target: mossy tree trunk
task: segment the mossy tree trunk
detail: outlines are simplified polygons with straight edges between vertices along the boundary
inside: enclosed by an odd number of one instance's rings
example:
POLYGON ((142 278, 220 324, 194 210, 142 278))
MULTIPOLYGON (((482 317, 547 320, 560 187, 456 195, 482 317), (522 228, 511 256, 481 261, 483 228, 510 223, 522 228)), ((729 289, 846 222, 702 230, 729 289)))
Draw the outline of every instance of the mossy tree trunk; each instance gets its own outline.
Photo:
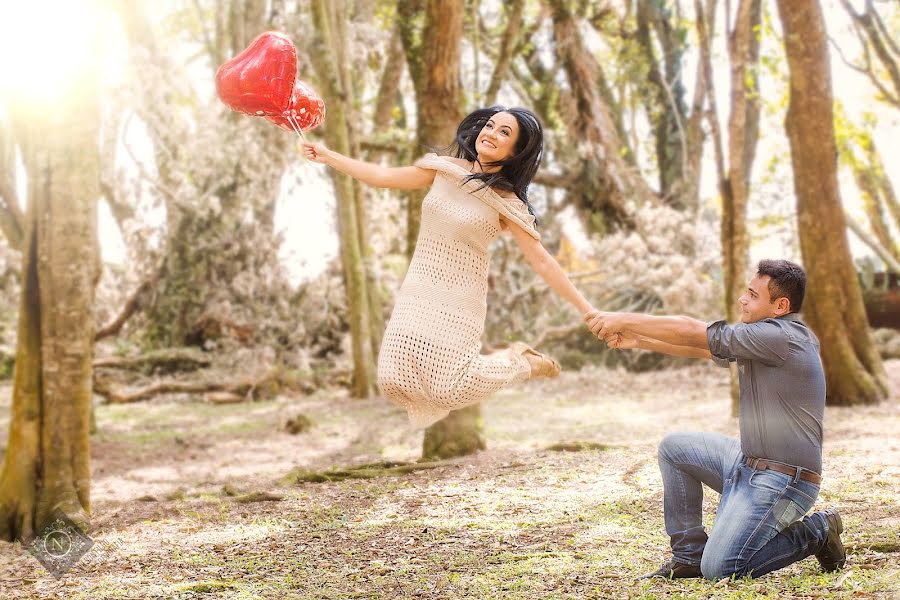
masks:
POLYGON ((9 438, 0 475, 0 540, 27 539, 46 524, 53 511, 59 510, 84 528, 88 526, 90 505, 89 434, 94 326, 94 293, 100 271, 96 221, 99 190, 99 106, 97 80, 86 72, 54 111, 29 115, 24 103, 12 107, 13 131, 28 177, 28 195, 23 234, 22 285, 9 438))
POLYGON ((463 409, 451 412, 448 416, 426 430, 423 440, 422 459, 443 459, 466 455, 486 448, 486 443, 483 433, 483 423, 480 405, 474 405, 463 409))
POLYGON ((820 4, 817 0, 778 0, 790 77, 790 100, 785 123, 790 143, 797 207, 800 246, 808 277, 804 314, 821 341, 821 354, 825 370, 828 404, 847 405, 876 403, 887 396, 887 379, 881 359, 877 352, 866 316, 860 287, 848 245, 845 218, 840 199, 836 168, 837 154, 834 129, 832 89, 826 30, 820 4))
MULTIPOLYGON (((368 252, 361 246, 365 237, 360 231, 366 224, 360 220, 363 213, 360 203, 364 200, 357 192, 353 179, 332 169, 331 175, 336 194, 340 249, 347 295, 354 367, 353 394, 357 397, 367 397, 376 391, 375 368, 375 346, 372 342, 372 326, 380 320, 373 319, 370 294, 376 294, 377 290, 370 290, 364 260, 368 252)), ((345 155, 354 155, 354 141, 350 123, 352 114, 350 77, 346 56, 345 40, 340 25, 349 15, 345 0, 313 0, 311 5, 319 47, 325 50, 310 55, 316 69, 328 109, 328 119, 323 128, 324 137, 329 147, 345 155)))

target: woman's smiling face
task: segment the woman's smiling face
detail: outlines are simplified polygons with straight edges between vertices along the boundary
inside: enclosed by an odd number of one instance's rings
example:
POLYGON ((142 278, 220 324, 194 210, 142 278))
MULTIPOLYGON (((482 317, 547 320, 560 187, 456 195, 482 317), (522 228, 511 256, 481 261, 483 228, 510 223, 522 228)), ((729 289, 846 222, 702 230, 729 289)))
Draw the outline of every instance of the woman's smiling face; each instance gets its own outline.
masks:
POLYGON ((479 162, 483 163, 497 162, 507 159, 515 153, 515 148, 519 135, 519 124, 514 116, 506 112, 498 112, 491 117, 483 127, 476 140, 476 151, 478 155, 479 162))

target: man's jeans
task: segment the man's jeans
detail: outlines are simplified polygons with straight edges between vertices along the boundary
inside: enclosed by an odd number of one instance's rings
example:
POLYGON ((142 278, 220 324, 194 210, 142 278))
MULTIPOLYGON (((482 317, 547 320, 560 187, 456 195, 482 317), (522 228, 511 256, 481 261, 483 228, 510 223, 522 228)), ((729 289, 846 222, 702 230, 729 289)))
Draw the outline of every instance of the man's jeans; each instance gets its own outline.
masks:
POLYGON ((710 579, 749 575, 757 577, 817 553, 827 542, 827 522, 822 512, 803 517, 813 505, 820 488, 816 485, 773 470, 757 471, 743 464, 744 457, 738 440, 714 433, 674 433, 666 436, 659 445, 659 462, 664 488, 664 517, 675 559, 682 564, 700 565, 703 576, 710 579), (707 536, 702 524, 702 483, 722 494, 712 532, 707 536))

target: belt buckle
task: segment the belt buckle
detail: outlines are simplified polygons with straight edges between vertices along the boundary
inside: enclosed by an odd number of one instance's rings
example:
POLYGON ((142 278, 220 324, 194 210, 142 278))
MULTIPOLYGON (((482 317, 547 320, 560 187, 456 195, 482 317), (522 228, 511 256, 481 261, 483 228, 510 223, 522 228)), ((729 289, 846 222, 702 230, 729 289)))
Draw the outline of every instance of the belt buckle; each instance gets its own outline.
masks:
POLYGON ((754 470, 759 470, 758 468, 759 462, 760 464, 761 459, 757 457, 751 457, 747 464, 750 468, 754 470))

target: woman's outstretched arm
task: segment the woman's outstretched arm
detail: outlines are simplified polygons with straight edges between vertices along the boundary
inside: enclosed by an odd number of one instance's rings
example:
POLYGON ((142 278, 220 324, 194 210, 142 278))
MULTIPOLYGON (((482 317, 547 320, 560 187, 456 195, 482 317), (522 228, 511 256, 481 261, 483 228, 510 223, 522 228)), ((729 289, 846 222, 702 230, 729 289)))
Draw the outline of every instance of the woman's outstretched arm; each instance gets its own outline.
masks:
POLYGON ((593 310, 592 306, 574 286, 553 256, 549 254, 542 244, 514 222, 505 219, 501 216, 528 262, 537 274, 562 298, 574 306, 583 315, 593 310))
POLYGON ((362 182, 375 187, 401 189, 416 189, 428 187, 432 184, 435 176, 435 171, 412 166, 404 167, 387 167, 376 164, 350 158, 327 148, 322 144, 307 142, 302 142, 303 156, 314 162, 325 164, 362 182))

